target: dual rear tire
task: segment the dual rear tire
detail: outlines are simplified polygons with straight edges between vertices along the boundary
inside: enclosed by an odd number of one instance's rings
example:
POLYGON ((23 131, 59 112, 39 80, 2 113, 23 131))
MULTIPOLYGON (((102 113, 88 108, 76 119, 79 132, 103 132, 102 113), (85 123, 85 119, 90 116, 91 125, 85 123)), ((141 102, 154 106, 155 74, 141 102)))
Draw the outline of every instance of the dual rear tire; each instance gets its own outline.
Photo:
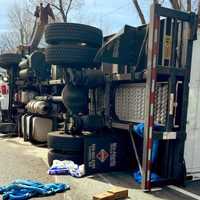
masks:
POLYGON ((8 68, 13 67, 19 66, 18 65, 21 60, 21 56, 19 54, 11 53, 7 53, 5 54, 1 54, 0 57, 0 66, 6 69, 10 69, 8 68))
POLYGON ((48 25, 45 32, 45 40, 49 45, 46 50, 46 60, 48 64, 62 65, 63 67, 80 68, 96 68, 100 66, 100 63, 95 63, 94 60, 99 48, 101 47, 103 38, 102 32, 100 29, 90 26, 81 24, 67 23, 54 23, 48 25))
POLYGON ((84 43, 88 45, 88 46, 99 47, 102 45, 102 41, 103 35, 102 37, 102 32, 100 29, 90 26, 81 24, 69 23, 52 23, 48 25, 47 25, 45 33, 45 39, 48 44, 53 45, 57 45, 65 43, 84 43))
POLYGON ((70 160, 77 164, 82 164, 84 155, 83 156, 84 142, 84 136, 80 135, 72 136, 74 135, 63 134, 65 133, 58 131, 54 131, 56 132, 50 132, 48 135, 48 148, 50 149, 48 153, 48 163, 50 167, 53 163, 53 160, 62 160, 60 161, 66 160, 70 160))

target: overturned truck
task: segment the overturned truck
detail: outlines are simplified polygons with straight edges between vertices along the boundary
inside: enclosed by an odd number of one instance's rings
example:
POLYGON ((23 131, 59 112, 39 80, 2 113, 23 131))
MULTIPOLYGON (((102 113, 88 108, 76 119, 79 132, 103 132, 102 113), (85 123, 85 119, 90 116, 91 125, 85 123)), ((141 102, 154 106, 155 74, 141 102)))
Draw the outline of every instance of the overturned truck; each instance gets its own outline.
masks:
POLYGON ((48 142, 49 151, 48 156, 50 166, 54 159, 67 160, 72 160, 79 164, 85 163, 86 174, 111 170, 138 169, 142 179, 142 189, 149 190, 155 186, 172 183, 184 184, 186 176, 186 169, 184 161, 184 145, 186 137, 186 128, 187 106, 193 41, 196 36, 196 14, 177 11, 162 7, 155 3, 151 8, 150 24, 139 27, 125 26, 120 33, 109 36, 103 38, 102 31, 96 28, 87 25, 68 23, 52 23, 46 26, 45 33, 45 40, 48 45, 46 49, 38 49, 28 55, 21 55, 22 61, 17 54, 15 62, 7 63, 11 59, 3 60, 5 55, 0 55, 0 61, 4 66, 8 66, 11 74, 10 84, 14 89, 10 90, 11 100, 10 106, 13 122, 18 124, 18 131, 26 141, 37 142, 48 142), (156 160, 152 158, 152 150, 157 141, 156 160), (136 134, 138 125, 143 126, 141 138, 136 134), (151 176, 152 172, 157 174, 159 179, 152 181, 151 176))

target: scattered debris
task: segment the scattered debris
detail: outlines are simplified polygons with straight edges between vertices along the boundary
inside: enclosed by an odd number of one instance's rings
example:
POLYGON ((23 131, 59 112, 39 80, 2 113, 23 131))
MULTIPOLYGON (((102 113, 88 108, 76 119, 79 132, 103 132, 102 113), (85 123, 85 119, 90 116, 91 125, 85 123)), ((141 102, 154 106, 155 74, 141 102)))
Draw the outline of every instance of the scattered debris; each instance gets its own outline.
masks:
POLYGON ((84 165, 80 165, 80 166, 76 164, 72 161, 64 161, 54 160, 53 163, 52 167, 48 170, 48 174, 51 175, 70 175, 74 177, 78 177, 79 178, 84 176, 85 174, 84 165))
POLYGON ((124 199, 128 198, 128 189, 120 187, 114 187, 112 188, 106 192, 98 194, 94 196, 93 195, 93 200, 111 200, 124 199))
POLYGON ((103 192, 105 193, 98 194, 94 196, 93 195, 93 200, 115 200, 114 194, 107 192, 103 192))
POLYGON ((128 198, 128 189, 120 187, 115 187, 107 191, 110 193, 114 194, 114 199, 123 199, 128 198))

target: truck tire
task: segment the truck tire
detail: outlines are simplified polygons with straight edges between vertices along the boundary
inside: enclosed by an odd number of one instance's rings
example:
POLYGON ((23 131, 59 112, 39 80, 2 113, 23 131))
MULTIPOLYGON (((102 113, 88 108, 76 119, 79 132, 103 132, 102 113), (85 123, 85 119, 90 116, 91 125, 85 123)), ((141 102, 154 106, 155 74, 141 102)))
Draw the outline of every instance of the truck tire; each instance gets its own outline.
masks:
POLYGON ((92 46, 96 47, 100 47, 102 45, 103 35, 101 30, 95 27, 90 26, 81 24, 69 23, 54 23, 47 25, 45 33, 45 39, 48 44, 52 44, 53 45, 63 43, 69 43, 67 42, 73 43, 71 42, 78 43, 85 43, 92 46))
POLYGON ((13 65, 16 65, 14 66, 18 65, 21 60, 21 56, 18 54, 10 53, 6 53, 8 54, 1 54, 0 57, 0 64, 3 68, 7 68, 13 65))
POLYGON ((48 155, 48 163, 51 168, 52 165, 54 160, 58 160, 62 161, 67 160, 73 161, 74 163, 79 165, 82 164, 83 164, 83 155, 81 155, 81 153, 83 154, 83 152, 82 152, 79 154, 71 154, 58 152, 54 150, 49 150, 48 155))
POLYGON ((76 135, 76 136, 65 134, 59 131, 54 131, 56 132, 49 132, 48 135, 48 147, 51 149, 58 150, 56 151, 73 152, 83 152, 84 140, 83 136, 76 135))
POLYGON ((74 67, 79 68, 83 67, 87 68, 92 67, 96 67, 99 65, 98 64, 93 62, 94 59, 98 50, 98 48, 93 48, 85 46, 75 45, 49 45, 46 50, 46 59, 47 63, 52 64, 62 65, 66 65, 66 67, 74 67))
POLYGON ((12 123, 0 123, 0 133, 8 134, 11 133, 16 133, 17 129, 16 124, 12 123))

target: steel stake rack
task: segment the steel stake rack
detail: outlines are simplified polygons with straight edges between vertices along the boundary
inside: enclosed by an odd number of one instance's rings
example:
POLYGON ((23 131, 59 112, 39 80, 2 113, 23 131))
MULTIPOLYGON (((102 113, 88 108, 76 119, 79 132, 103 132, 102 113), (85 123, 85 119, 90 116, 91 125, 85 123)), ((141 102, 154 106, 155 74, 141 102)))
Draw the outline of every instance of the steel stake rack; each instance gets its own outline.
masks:
POLYGON ((143 176, 142 185, 142 189, 146 191, 150 191, 152 187, 163 184, 183 183, 186 174, 184 159, 184 144, 186 136, 186 129, 187 111, 189 87, 191 64, 193 41, 196 37, 197 21, 197 16, 193 13, 188 13, 161 7, 159 4, 153 4, 151 8, 149 28, 148 49, 148 56, 146 76, 146 96, 145 119, 145 127, 143 149, 143 153, 142 172, 143 176), (155 90, 157 80, 163 80, 168 82, 168 106, 166 123, 164 129, 161 131, 154 131, 154 113, 156 97, 155 90), (162 179, 159 181, 151 182, 152 165, 152 146, 154 138, 155 139, 162 141, 164 146, 165 146, 163 154, 164 159, 163 166, 161 163, 162 173, 162 179), (163 25, 163 17, 166 19, 164 31, 160 32, 162 23, 163 25), (160 36, 163 33, 163 44, 161 47, 160 36))

